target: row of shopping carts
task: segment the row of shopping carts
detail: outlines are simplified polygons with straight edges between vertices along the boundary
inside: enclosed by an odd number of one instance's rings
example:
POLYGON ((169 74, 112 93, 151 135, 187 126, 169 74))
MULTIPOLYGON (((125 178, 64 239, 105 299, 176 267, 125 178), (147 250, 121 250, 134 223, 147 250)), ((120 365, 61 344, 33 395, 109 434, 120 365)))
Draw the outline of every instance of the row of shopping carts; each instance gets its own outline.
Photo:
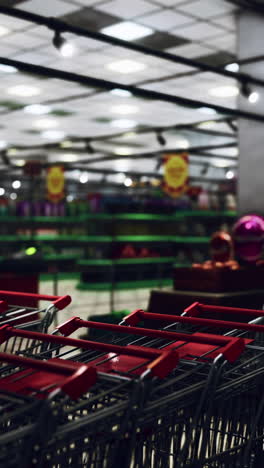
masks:
POLYGON ((264 464, 264 341, 263 311, 208 306, 196 303, 183 312, 174 310, 172 314, 155 314, 137 310, 128 315, 120 325, 88 321, 73 317, 49 333, 57 311, 70 303, 70 297, 37 296, 52 302, 46 309, 19 308, 19 294, 0 291, 1 307, 0 346, 0 467, 31 467, 140 468, 145 467, 170 468, 261 468, 264 464), (87 340, 72 338, 73 332, 100 329, 100 338, 87 340))

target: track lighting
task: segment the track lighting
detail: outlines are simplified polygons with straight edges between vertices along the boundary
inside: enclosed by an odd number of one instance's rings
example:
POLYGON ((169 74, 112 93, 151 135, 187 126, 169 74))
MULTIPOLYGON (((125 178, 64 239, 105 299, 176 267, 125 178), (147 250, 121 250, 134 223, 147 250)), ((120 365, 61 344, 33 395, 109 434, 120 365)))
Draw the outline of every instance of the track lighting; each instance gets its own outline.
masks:
POLYGON ((243 82, 241 86, 241 93, 244 97, 248 99, 249 102, 253 104, 257 102, 259 98, 259 93, 256 92, 251 89, 247 82, 243 82))
POLYGON ((166 140, 161 132, 157 132, 156 137, 158 142, 161 146, 165 146, 166 144, 166 140))
POLYGON ((73 45, 74 44, 69 43, 65 38, 63 38, 60 32, 61 31, 55 31, 54 36, 52 41, 54 46, 60 53, 63 57, 72 57, 74 53, 75 49, 73 45))
POLYGON ((206 176, 208 172, 209 168, 209 167, 208 165, 204 165, 201 170, 200 174, 204 176, 206 176))
POLYGON ((155 170, 158 171, 159 171, 163 163, 163 159, 161 158, 159 158, 156 163, 155 170))
POLYGON ((95 152, 95 150, 89 141, 87 141, 85 145, 86 149, 89 154, 94 154, 95 152))
POLYGON ((225 173, 225 177, 230 180, 234 178, 234 172, 231 170, 226 170, 225 173))
POLYGON ((10 161, 8 154, 8 151, 7 150, 3 150, 1 153, 1 158, 4 165, 9 166, 11 164, 10 161))

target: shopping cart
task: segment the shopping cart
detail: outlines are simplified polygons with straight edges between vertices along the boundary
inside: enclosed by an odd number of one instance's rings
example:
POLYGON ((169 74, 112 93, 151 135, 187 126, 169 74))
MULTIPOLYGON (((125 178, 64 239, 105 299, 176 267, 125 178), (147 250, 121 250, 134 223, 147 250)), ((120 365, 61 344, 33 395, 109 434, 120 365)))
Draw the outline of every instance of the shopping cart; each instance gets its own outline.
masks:
POLYGON ((27 293, 6 291, 0 290, 0 325, 8 324, 22 328, 43 332, 47 332, 49 328, 52 324, 59 310, 62 310, 71 303, 71 299, 69 295, 63 296, 58 296, 27 293), (30 301, 34 300, 38 302, 40 301, 51 302, 50 304, 39 307, 26 307, 21 305, 21 302, 26 300, 30 301))
POLYGON ((27 468, 40 465, 43 454, 43 448, 48 441, 54 425, 56 426, 56 418, 54 414, 58 399, 67 394, 74 401, 96 383, 96 369, 89 366, 59 359, 42 361, 4 353, 0 353, 0 403, 1 407, 0 430, 0 467, 15 467, 19 466, 27 468))
MULTIPOLYGON (((134 339, 129 342, 142 346, 151 346, 164 349, 172 347, 177 350, 182 359, 173 374, 162 383, 156 382, 154 386, 148 388, 142 401, 135 422, 134 430, 130 434, 130 447, 133 447, 131 459, 123 466, 159 466, 163 467, 176 466, 191 466, 191 461, 195 460, 194 466, 203 466, 198 464, 204 457, 203 452, 208 449, 202 446, 204 439, 201 434, 203 434, 208 425, 209 412, 208 407, 214 396, 222 371, 232 370, 233 366, 226 366, 225 359, 234 362, 240 357, 237 346, 244 346, 245 342, 224 342, 226 337, 198 334, 194 335, 147 329, 132 326, 126 327, 87 321, 75 317, 58 327, 59 332, 67 336, 80 328, 95 328, 105 332, 101 339, 112 340, 116 343, 129 344, 128 337, 132 335, 134 339), (126 336, 117 338, 117 334, 126 336), (204 419, 207 413, 206 425, 204 419)), ((185 320, 191 323, 192 319, 185 320)))
MULTIPOLYGON (((129 445, 126 440, 126 435, 132 431, 131 427, 138 409, 138 403, 143 400, 142 396, 145 386, 145 380, 152 381, 155 377, 164 378, 178 365, 178 354, 173 350, 163 350, 130 346, 121 346, 62 337, 18 329, 5 325, 0 328, 0 339, 2 348, 16 349, 15 359, 26 359, 22 356, 27 354, 31 362, 47 364, 53 362, 61 362, 63 358, 70 356, 73 360, 69 361, 64 359, 63 361, 75 367, 80 361, 89 363, 89 368, 96 368, 97 374, 97 383, 89 388, 89 393, 82 396, 77 402, 56 397, 52 402, 53 429, 47 443, 41 446, 41 463, 38 458, 38 466, 48 467, 59 466, 83 466, 100 468, 122 466, 129 457, 127 452, 129 445), (126 358, 122 366, 117 365, 122 357, 126 358), (110 370, 106 365, 109 361, 114 363, 110 370)), ((13 388, 17 391, 21 391, 21 386, 13 388)), ((3 382, 0 377, 0 391, 3 382)), ((5 376, 8 369, 3 368, 5 376)), ((39 386, 39 377, 36 381, 39 386)))
MULTIPOLYGON (((202 417, 199 423, 197 417, 192 427, 195 437, 186 439, 181 451, 181 457, 176 461, 182 466, 205 467, 254 467, 260 467, 264 465, 264 458, 263 445, 264 439, 263 414, 264 402, 263 393, 264 387, 263 383, 264 353, 263 340, 264 326, 259 324, 263 319, 264 315, 263 311, 244 309, 224 308, 216 306, 208 306, 196 303, 185 311, 185 317, 170 315, 147 313, 141 310, 137 310, 125 318, 123 322, 132 327, 143 321, 145 326, 147 322, 154 323, 170 323, 161 332, 171 334, 181 332, 195 335, 200 332, 215 333, 225 333, 230 336, 241 336, 253 339, 252 343, 248 343, 245 351, 234 366, 223 371, 213 398, 209 398, 206 410, 200 413, 202 417), (219 314, 228 320, 219 320, 219 314)), ((173 456, 178 450, 172 447, 175 443, 175 435, 171 425, 169 431, 165 431, 165 421, 163 417, 162 429, 154 444, 155 452, 162 450, 164 459, 168 462, 170 452, 171 460, 176 460, 173 456), (165 445, 161 446, 161 438, 166 432, 165 445)))

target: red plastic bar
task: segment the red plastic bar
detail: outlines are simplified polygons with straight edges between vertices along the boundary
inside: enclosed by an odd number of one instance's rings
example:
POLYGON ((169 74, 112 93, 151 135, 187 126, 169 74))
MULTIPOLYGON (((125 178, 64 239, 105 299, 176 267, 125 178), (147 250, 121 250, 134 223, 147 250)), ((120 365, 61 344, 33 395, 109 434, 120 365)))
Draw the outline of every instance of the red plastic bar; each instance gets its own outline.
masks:
MULTIPOLYGON (((155 313, 145 312, 141 310, 137 310, 131 314, 132 322, 135 323, 136 318, 138 323, 142 320, 153 320, 166 322, 171 323, 184 323, 194 325, 205 326, 209 326, 213 328, 228 328, 226 329, 234 328, 253 332, 264 333, 264 325, 252 324, 245 323, 241 322, 219 320, 207 318, 190 317, 184 316, 179 316, 164 314, 159 314, 155 313)), ((129 324, 131 323, 129 319, 131 315, 128 315, 124 320, 129 324)))
POLYGON ((11 337, 16 336, 28 339, 37 340, 41 342, 45 342, 64 345, 65 346, 72 346, 81 349, 96 350, 108 353, 115 353, 115 354, 132 356, 154 360, 153 362, 147 365, 147 368, 152 371, 153 374, 161 378, 165 377, 170 372, 177 366, 179 359, 178 351, 172 350, 169 351, 129 345, 130 346, 122 346, 80 339, 67 338, 62 336, 50 335, 42 333, 16 329, 7 325, 3 325, 0 329, 0 345, 11 337))
POLYGON ((24 298, 51 301, 57 309, 61 310, 71 303, 71 298, 69 295, 61 296, 47 295, 31 293, 16 292, 0 290, 0 297, 2 295, 11 299, 15 300, 19 300, 19 298, 24 298))
POLYGON ((8 305, 6 301, 2 300, 0 300, 0 314, 6 312, 7 308, 8 310, 8 305))
POLYGON ((214 313, 212 312, 219 313, 225 315, 229 315, 231 314, 241 316, 247 316, 253 319, 260 317, 264 317, 264 311, 260 310, 240 308, 227 307, 221 306, 207 305, 197 302, 195 302, 183 311, 190 316, 197 316, 201 313, 205 312, 214 313))
MULTIPOLYGON (((61 333, 70 334, 82 327, 106 330, 113 332, 144 336, 152 338, 160 338, 167 339, 171 341, 180 341, 188 343, 196 343, 222 347, 219 353, 223 354, 228 361, 234 362, 241 353, 245 347, 246 341, 240 338, 227 337, 218 335, 208 334, 196 334, 188 335, 184 333, 178 333, 170 331, 158 330, 145 328, 141 328, 133 326, 127 327, 127 326, 108 324, 99 322, 85 321, 77 317, 74 317, 57 328, 61 333)), ((141 310, 137 310, 126 318, 132 317, 135 324, 136 315, 138 323, 143 318, 142 314, 146 314, 148 319, 151 314, 156 319, 157 316, 162 317, 162 320, 166 320, 166 316, 159 314, 154 314, 146 313, 141 310)), ((186 322, 192 323, 193 318, 185 318, 186 322)), ((173 322, 175 322, 175 317, 171 316, 167 317, 173 317, 173 322)))
MULTIPOLYGON (((43 361, 35 359, 22 357, 21 356, 4 353, 0 353, 0 361, 7 363, 12 364, 16 367, 18 366, 23 367, 23 369, 27 368, 49 373, 54 374, 54 378, 53 383, 56 383, 56 378, 66 376, 65 380, 59 384, 61 390, 68 394, 71 398, 76 399, 88 390, 91 386, 95 384, 97 377, 97 372, 95 368, 84 364, 76 363, 72 365, 71 361, 68 361, 60 359, 56 359, 47 361, 43 361)), ((0 378, 0 389, 7 389, 4 378, 1 386, 1 376, 0 378)), ((30 381, 26 383, 30 386, 30 381)), ((12 384, 10 389, 12 392, 12 384)))

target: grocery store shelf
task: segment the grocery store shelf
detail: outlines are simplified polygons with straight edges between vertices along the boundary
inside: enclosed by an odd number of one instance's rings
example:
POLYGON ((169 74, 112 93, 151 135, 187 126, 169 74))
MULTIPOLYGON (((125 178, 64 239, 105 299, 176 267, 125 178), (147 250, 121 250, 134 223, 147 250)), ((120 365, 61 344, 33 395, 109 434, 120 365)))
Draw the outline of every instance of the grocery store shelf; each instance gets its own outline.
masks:
POLYGON ((76 263, 81 266, 108 266, 125 265, 150 264, 154 264, 171 263, 175 262, 175 257, 146 257, 144 258, 125 258, 113 260, 109 259, 94 259, 80 260, 76 263))
POLYGON ((155 221, 175 221, 180 220, 186 217, 195 217, 199 218, 200 217, 204 218, 231 217, 231 218, 236 217, 236 212, 232 211, 212 211, 202 210, 194 211, 191 210, 187 211, 179 211, 176 213, 168 215, 153 214, 139 213, 129 213, 119 214, 113 215, 112 219, 117 220, 122 220, 155 221))
POLYGON ((51 254, 49 255, 45 255, 43 258, 43 260, 49 262, 49 261, 53 262, 65 260, 77 260, 80 258, 81 254, 51 254))
POLYGON ((40 235, 36 235, 32 236, 26 235, 14 235, 0 236, 0 242, 4 243, 23 242, 69 242, 74 244, 72 245, 76 245, 76 243, 107 243, 112 242, 113 237, 109 236, 102 236, 70 235, 60 235, 58 234, 54 235, 44 234, 40 235))
POLYGON ((57 224, 73 224, 91 220, 96 221, 127 221, 131 220, 136 221, 166 221, 168 222, 180 220, 187 217, 190 218, 211 218, 226 217, 233 218, 237 216, 236 212, 232 211, 192 210, 187 211, 179 211, 173 214, 169 214, 165 215, 148 213, 124 213, 116 214, 94 213, 90 213, 73 216, 24 216, 8 216, 4 215, 0 217, 1 223, 33 224, 31 223, 44 225, 57 224))
POLYGON ((191 243, 208 243, 211 237, 187 236, 155 236, 143 235, 121 236, 105 236, 69 235, 55 235, 43 234, 41 235, 36 235, 32 236, 26 235, 12 235, 0 236, 0 242, 4 243, 27 242, 53 242, 51 243, 69 242, 75 245, 78 243, 89 243, 93 244, 97 243, 128 242, 159 242, 184 243, 182 244, 191 243))
POLYGON ((39 277, 39 280, 42 281, 49 281, 54 282, 54 278, 56 274, 56 279, 57 281, 66 280, 74 280, 79 281, 80 277, 80 274, 76 272, 56 272, 52 273, 41 273, 39 277))
MULTIPOLYGON (((121 290, 140 289, 144 289, 158 287, 163 287, 172 286, 172 279, 166 279, 144 280, 121 282, 115 282, 114 286, 114 290, 121 290)), ((77 289, 81 290, 98 291, 109 291, 113 288, 113 284, 109 282, 95 283, 89 283, 79 282, 77 285, 77 289)))
POLYGON ((210 237, 194 236, 148 236, 135 235, 131 236, 117 236, 113 237, 113 241, 118 242, 162 242, 181 243, 185 243, 183 244, 190 243, 201 243, 207 243, 210 241, 210 237))

